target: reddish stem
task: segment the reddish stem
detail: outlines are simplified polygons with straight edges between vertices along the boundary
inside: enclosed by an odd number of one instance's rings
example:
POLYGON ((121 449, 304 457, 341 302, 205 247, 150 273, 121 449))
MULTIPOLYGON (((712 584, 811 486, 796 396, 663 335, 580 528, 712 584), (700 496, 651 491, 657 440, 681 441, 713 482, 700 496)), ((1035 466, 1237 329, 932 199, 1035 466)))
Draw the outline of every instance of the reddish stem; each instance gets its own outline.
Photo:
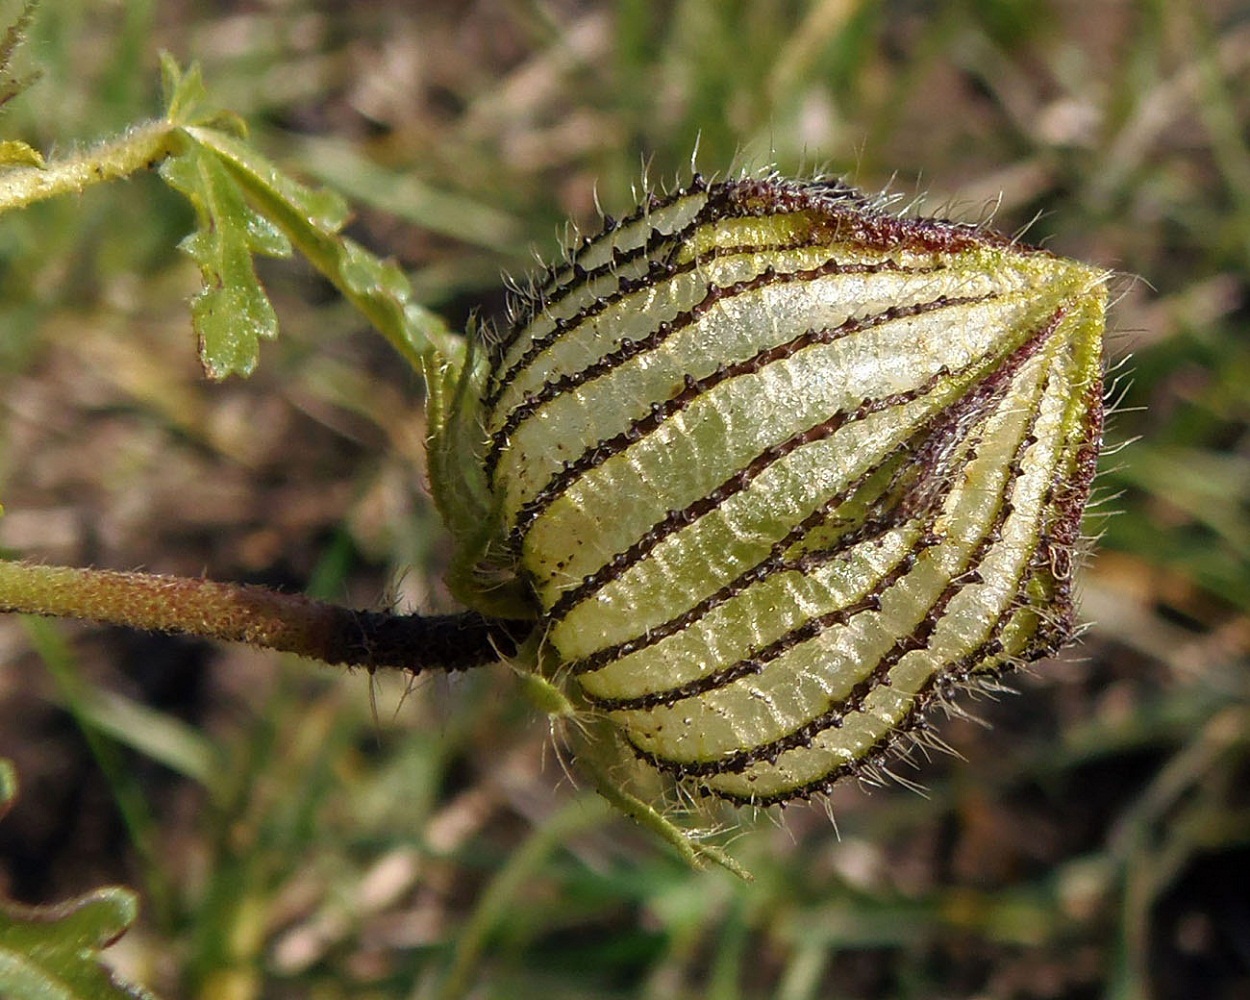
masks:
POLYGON ((510 656, 531 626, 527 623, 485 618, 474 612, 429 616, 354 610, 295 594, 284 594, 258 586, 220 583, 207 580, 136 573, 44 566, 0 560, 0 611, 88 619, 150 631, 173 632, 231 641, 288 652, 329 663, 370 669, 464 670, 510 656))

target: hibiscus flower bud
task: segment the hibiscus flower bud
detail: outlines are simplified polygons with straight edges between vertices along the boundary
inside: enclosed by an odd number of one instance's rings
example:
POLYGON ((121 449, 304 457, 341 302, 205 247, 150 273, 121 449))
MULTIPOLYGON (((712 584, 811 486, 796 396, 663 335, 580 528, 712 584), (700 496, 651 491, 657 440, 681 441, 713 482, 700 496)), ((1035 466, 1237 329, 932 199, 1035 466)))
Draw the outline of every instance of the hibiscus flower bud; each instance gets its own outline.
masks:
POLYGON ((1058 650, 1074 634, 1073 574, 1101 436, 1106 272, 962 223, 901 217, 837 181, 748 177, 711 183, 699 179, 666 197, 649 196, 632 214, 578 245, 514 299, 509 329, 493 338, 436 430, 459 484, 434 484, 445 507, 453 494, 477 506, 462 521, 457 591, 476 608, 533 615, 548 673, 574 705, 610 722, 638 759, 700 791, 743 804, 767 805, 819 793, 924 736, 925 714, 957 690, 1058 650), (449 459, 451 448, 470 449, 471 461, 449 459))

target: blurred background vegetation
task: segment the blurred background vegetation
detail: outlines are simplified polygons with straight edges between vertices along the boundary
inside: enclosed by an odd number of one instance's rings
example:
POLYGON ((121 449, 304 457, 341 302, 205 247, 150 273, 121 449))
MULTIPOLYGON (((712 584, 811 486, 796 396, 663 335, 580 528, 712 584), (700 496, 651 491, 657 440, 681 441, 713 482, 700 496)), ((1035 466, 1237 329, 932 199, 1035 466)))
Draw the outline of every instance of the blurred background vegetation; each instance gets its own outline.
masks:
MULTIPOLYGON (((51 902, 110 881, 135 886, 145 899, 141 923, 109 952, 123 970, 168 997, 428 997, 466 985, 489 998, 1243 998, 1250 995, 1250 346, 1250 6, 1236 0, 777 0, 430 0, 399 2, 46 0, 22 57, 43 79, 4 110, 3 133, 56 155, 159 111, 157 52, 201 61, 213 99, 245 116, 260 148, 305 177, 343 190, 358 208, 351 234, 409 270, 422 300, 459 325, 473 312, 501 314, 501 280, 553 252, 564 223, 627 210, 644 173, 658 186, 701 170, 773 164, 790 173, 822 169, 962 219, 979 220, 1119 272, 1109 349, 1118 376, 1109 444, 1135 443, 1103 460, 1101 548, 1082 579, 1088 630, 1080 647, 1016 680, 1020 695, 969 705, 991 728, 952 719, 941 732, 968 760, 935 759, 901 771, 929 790, 842 788, 830 801, 837 831, 819 806, 745 820, 732 849, 758 876, 748 887, 719 872, 693 873, 625 821, 606 818, 563 772, 547 732, 502 667, 458 679, 378 680, 373 717, 369 680, 241 649, 45 621, 0 620, 0 756, 15 759, 24 794, 0 827, 0 892, 28 902, 51 902)), ((149 176, 0 219, 0 545, 8 556, 270 583, 357 605, 443 610, 446 542, 424 489, 420 380, 298 263, 266 263, 263 274, 285 327, 251 380, 208 385, 196 366, 186 304, 199 276, 174 246, 192 224, 185 205, 149 176)))

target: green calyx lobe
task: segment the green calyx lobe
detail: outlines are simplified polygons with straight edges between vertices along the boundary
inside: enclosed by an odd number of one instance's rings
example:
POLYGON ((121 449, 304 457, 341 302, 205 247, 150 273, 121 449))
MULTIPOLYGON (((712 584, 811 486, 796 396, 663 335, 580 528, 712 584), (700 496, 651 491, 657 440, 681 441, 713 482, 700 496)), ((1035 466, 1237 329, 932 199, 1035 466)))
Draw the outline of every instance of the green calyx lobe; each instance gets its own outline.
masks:
POLYGON ((1105 272, 958 223, 896 217, 838 182, 744 179, 708 184, 698 178, 681 192, 646 199, 631 215, 581 243, 513 302, 510 327, 470 360, 433 426, 435 495, 462 500, 454 585, 462 599, 485 613, 534 616, 555 676, 575 703, 609 720, 639 759, 706 792, 740 803, 768 804, 811 795, 924 737, 923 713, 957 689, 1057 650, 1073 632, 1072 573, 1101 437, 1105 272))

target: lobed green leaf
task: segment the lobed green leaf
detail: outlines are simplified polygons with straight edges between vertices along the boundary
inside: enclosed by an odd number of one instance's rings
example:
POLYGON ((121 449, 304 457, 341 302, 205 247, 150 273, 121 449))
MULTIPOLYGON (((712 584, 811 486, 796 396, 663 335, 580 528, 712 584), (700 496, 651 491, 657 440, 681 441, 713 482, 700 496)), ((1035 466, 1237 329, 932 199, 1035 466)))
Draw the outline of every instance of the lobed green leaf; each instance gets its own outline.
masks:
POLYGON ((210 106, 198 66, 182 71, 170 56, 162 57, 167 120, 178 127, 186 148, 162 166, 162 177, 193 202, 200 227, 182 246, 201 265, 205 289, 193 302, 193 322, 200 338, 202 363, 212 378, 249 373, 255 368, 260 340, 277 335, 277 319, 251 264, 253 253, 287 256, 294 245, 414 366, 429 372, 445 362, 458 366, 464 355, 463 339, 452 333, 438 317, 412 300, 411 284, 397 264, 379 258, 340 233, 350 216, 346 201, 333 191, 301 184, 245 143, 242 122, 210 106))
MULTIPOLYGON (((133 1000, 154 996, 141 987, 118 980, 100 961, 100 952, 121 937, 134 922, 139 911, 136 894, 121 887, 105 887, 57 905, 34 907, 22 906, 0 899, 0 995, 8 1000, 133 1000)), ((12 763, 0 759, 0 819, 9 810, 18 790, 12 763)))
POLYGON ((412 300, 409 280, 394 263, 380 259, 338 232, 348 219, 347 206, 337 194, 298 183, 238 138, 215 129, 196 126, 185 129, 187 136, 203 150, 215 155, 256 208, 285 234, 310 263, 338 288, 415 367, 430 368, 436 352, 455 364, 464 354, 463 339, 452 333, 439 317, 412 300))
POLYGON ((180 246, 201 268, 204 287, 192 302, 192 321, 199 339, 201 360, 208 375, 219 380, 233 374, 250 375, 259 359, 259 341, 277 336, 277 315, 256 275, 252 259, 254 252, 276 257, 289 255, 292 248, 282 231, 248 205, 236 183, 215 156, 191 145, 185 152, 162 163, 161 176, 190 200, 196 211, 198 227, 180 246))

